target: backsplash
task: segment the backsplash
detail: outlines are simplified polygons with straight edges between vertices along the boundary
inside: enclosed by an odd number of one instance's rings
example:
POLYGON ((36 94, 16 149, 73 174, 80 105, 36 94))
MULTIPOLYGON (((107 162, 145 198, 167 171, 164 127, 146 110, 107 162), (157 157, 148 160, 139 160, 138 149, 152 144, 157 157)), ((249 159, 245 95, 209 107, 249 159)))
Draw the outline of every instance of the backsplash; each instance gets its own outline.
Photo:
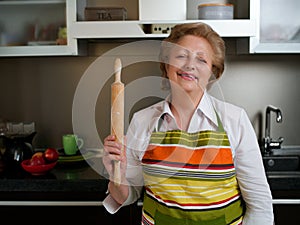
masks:
MULTIPOLYGON (((86 70, 97 58, 97 56, 80 56, 76 57, 53 57, 1 58, 0 63, 1 72, 0 79, 0 100, 1 104, 0 117, 16 122, 20 121, 27 122, 34 121, 37 134, 34 140, 35 147, 62 147, 61 138, 63 134, 72 132, 72 107, 74 94, 79 81, 86 70)), ((259 139, 264 135, 265 120, 265 108, 270 104, 281 109, 283 116, 283 123, 276 123, 275 116, 271 114, 271 137, 277 138, 281 136, 284 138, 283 145, 300 145, 300 139, 298 135, 300 131, 300 93, 298 87, 300 83, 300 55, 227 55, 224 75, 218 83, 214 84, 210 92, 217 97, 243 107, 247 112, 259 139)), ((95 119, 101 140, 110 132, 110 83, 108 82, 100 92, 95 111, 95 119)), ((152 62, 144 62, 131 65, 123 69, 122 74, 125 84, 142 76, 161 75, 157 64, 152 62)), ((135 108, 140 108, 158 100, 149 98, 139 103, 135 108)), ((102 43, 104 50, 111 47, 111 43, 102 43)), ((90 52, 97 51, 90 48, 90 52)), ((98 75, 101 76, 101 68, 98 75)))
POLYGON ((260 140, 264 136, 265 122, 265 113, 267 105, 272 105, 277 107, 282 111, 283 123, 277 123, 275 114, 271 113, 271 130, 270 134, 272 138, 276 139, 280 137, 284 137, 283 145, 300 145, 300 140, 297 134, 300 132, 300 120, 298 119, 300 115, 300 93, 298 87, 300 83, 299 63, 300 55, 244 55, 242 56, 231 56, 227 57, 227 62, 224 77, 220 80, 220 84, 225 101, 228 101, 245 108, 255 129, 257 135, 260 140))

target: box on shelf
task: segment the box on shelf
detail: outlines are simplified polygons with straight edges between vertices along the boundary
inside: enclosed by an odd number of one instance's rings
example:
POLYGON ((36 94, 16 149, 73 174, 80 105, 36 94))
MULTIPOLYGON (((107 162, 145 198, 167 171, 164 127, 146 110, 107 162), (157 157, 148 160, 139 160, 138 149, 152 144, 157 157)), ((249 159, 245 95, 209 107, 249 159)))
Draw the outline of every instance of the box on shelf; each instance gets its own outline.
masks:
POLYGON ((186 20, 186 0, 150 0, 152 1, 146 0, 139 0, 139 20, 149 21, 158 20, 186 20))
POLYGON ((125 8, 121 7, 86 7, 85 10, 85 20, 88 21, 101 21, 120 20, 126 20, 127 18, 127 11, 125 8))

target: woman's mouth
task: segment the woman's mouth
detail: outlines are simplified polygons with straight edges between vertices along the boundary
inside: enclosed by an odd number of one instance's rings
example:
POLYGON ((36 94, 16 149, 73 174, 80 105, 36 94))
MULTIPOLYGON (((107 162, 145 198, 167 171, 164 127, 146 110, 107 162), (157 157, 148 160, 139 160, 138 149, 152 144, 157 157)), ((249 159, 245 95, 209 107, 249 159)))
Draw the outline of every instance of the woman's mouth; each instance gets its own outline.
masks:
POLYGON ((198 77, 195 76, 195 75, 183 72, 177 72, 177 75, 181 77, 186 80, 195 81, 197 82, 198 81, 198 77))

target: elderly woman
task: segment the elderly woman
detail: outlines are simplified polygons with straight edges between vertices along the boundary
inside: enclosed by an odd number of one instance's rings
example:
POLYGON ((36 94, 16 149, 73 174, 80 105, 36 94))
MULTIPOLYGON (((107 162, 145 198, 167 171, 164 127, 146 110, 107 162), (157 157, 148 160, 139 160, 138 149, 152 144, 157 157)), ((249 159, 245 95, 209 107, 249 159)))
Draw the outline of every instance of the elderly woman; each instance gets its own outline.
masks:
POLYGON ((170 94, 167 99, 139 111, 134 114, 126 135, 126 154, 121 154, 121 144, 116 142, 114 135, 106 137, 104 143, 105 155, 102 160, 112 179, 113 173, 112 161, 121 161, 122 184, 118 185, 111 181, 108 186, 109 194, 104 201, 104 205, 110 213, 115 213, 120 207, 136 202, 144 189, 142 224, 202 225, 221 225, 232 224, 255 225, 273 225, 272 195, 266 178, 259 147, 254 130, 245 111, 241 108, 217 99, 211 96, 207 92, 208 85, 221 76, 224 70, 225 45, 223 39, 212 29, 204 23, 189 23, 175 26, 169 36, 162 43, 160 56, 162 73, 165 78, 170 89, 170 94))

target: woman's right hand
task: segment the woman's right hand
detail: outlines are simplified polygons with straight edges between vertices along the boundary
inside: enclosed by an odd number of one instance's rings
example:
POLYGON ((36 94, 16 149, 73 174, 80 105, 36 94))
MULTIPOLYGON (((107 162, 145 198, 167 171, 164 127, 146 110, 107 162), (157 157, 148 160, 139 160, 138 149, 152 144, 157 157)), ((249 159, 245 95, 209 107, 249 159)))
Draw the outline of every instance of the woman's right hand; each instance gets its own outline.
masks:
POLYGON ((102 159, 105 167, 109 175, 111 181, 112 179, 113 181, 114 171, 114 162, 116 161, 120 161, 121 173, 121 177, 123 181, 124 181, 126 173, 126 163, 127 165, 126 157, 126 153, 125 144, 123 145, 120 143, 116 141, 116 137, 113 135, 108 135, 104 140, 104 154, 102 159))
POLYGON ((109 175, 110 181, 108 187, 110 193, 115 200, 115 201, 121 205, 126 201, 129 192, 126 177, 126 170, 127 164, 125 143, 121 144, 116 141, 116 137, 113 135, 108 135, 104 140, 104 154, 102 158, 103 162, 104 165, 109 175), (121 183, 120 185, 115 185, 114 180, 114 167, 115 161, 120 161, 121 183))

